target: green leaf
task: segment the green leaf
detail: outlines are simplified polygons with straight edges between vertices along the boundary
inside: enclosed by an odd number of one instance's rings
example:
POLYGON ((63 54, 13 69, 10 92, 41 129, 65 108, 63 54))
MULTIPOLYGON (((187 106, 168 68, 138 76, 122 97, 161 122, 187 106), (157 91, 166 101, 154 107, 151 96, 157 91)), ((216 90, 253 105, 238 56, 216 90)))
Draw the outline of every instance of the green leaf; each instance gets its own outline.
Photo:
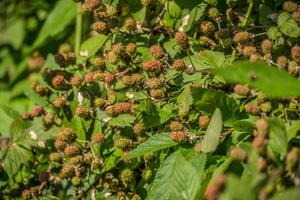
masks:
POLYGON ((98 50, 103 46, 106 41, 108 37, 104 35, 101 34, 90 38, 83 42, 81 46, 80 51, 86 52, 87 54, 88 55, 84 57, 80 56, 79 58, 79 62, 82 62, 86 60, 97 53, 98 50))
POLYGON ((163 200, 184 199, 188 200, 195 199, 200 187, 200 179, 196 169, 193 166, 193 165, 186 160, 179 151, 177 151, 171 155, 163 162, 156 175, 152 186, 149 191, 148 195, 146 199, 158 199, 163 200))
POLYGON ((236 62, 226 67, 221 69, 215 69, 216 74, 222 76, 227 82, 234 83, 238 83, 247 84, 251 87, 256 88, 260 90, 270 97, 285 97, 300 96, 300 81, 296 79, 284 71, 268 65, 263 63, 241 62, 236 62))
POLYGON ((174 58, 179 51, 180 53, 180 48, 181 50, 180 46, 177 45, 175 39, 172 39, 168 41, 163 44, 163 46, 166 51, 171 57, 172 58, 174 58))
POLYGON ((13 141, 15 142, 16 141, 21 137, 24 137, 24 131, 28 128, 30 124, 28 123, 27 123, 19 118, 17 118, 11 123, 10 128, 10 133, 9 133, 12 140, 13 141))
POLYGON ((287 136, 289 141, 296 137, 299 132, 300 134, 300 120, 296 120, 298 121, 291 121, 291 124, 287 126, 287 136))
POLYGON ((201 149, 204 153, 208 153, 213 152, 216 150, 218 145, 219 145, 221 133, 222 133, 222 123, 223 125, 222 118, 222 114, 219 108, 216 108, 208 126, 207 130, 201 143, 201 149))
POLYGON ((189 59, 189 57, 184 57, 183 59, 187 65, 193 65, 197 70, 206 69, 217 68, 222 67, 225 61, 225 57, 223 53, 215 51, 205 50, 204 51, 204 55, 202 56, 195 54, 196 55, 191 55, 189 59))
POLYGON ((298 200, 300 195, 300 187, 296 187, 294 188, 288 189, 282 192, 281 192, 274 194, 274 196, 269 199, 272 200, 298 200))
POLYGON ((146 141, 137 146, 137 148, 132 151, 128 153, 129 158, 133 158, 145 155, 146 154, 161 150, 167 148, 177 145, 170 137, 170 133, 159 133, 152 136, 146 141))
POLYGON ((245 200, 256 200, 255 193, 246 181, 241 180, 236 176, 232 175, 228 175, 228 177, 226 177, 226 189, 223 194, 220 195, 219 199, 222 200, 230 200, 234 199, 245 200))
POLYGON ((184 88, 184 89, 177 98, 177 101, 180 106, 188 110, 189 110, 190 106, 193 104, 193 100, 191 92, 191 89, 189 85, 184 88))
POLYGON ((165 4, 167 12, 169 13, 171 17, 175 18, 179 18, 181 15, 181 8, 173 1, 169 1, 165 4))
POLYGON ((19 18, 21 19, 16 19, 7 23, 9 24, 7 28, 3 30, 3 33, 0 29, 0 44, 4 44, 7 43, 12 45, 15 49, 19 49, 21 46, 24 40, 26 34, 25 31, 25 22, 23 18, 19 18))
POLYGON ((264 4, 261 4, 259 7, 259 23, 265 25, 270 25, 271 23, 271 21, 269 17, 268 16, 273 13, 273 10, 264 4))
POLYGON ((147 11, 147 7, 137 6, 136 7, 132 7, 130 8, 132 12, 130 13, 135 20, 141 23, 143 23, 145 20, 147 11))
POLYGON ((131 126, 134 122, 135 121, 135 117, 129 114, 122 114, 118 116, 109 120, 108 122, 110 126, 114 126, 121 127, 131 126))
POLYGON ((198 22, 204 14, 206 10, 207 4, 203 3, 201 3, 196 6, 198 7, 194 7, 191 11, 189 15, 188 22, 186 26, 184 27, 184 31, 186 32, 190 30, 196 22, 197 24, 198 22))
POLYGON ((274 159, 279 158, 282 160, 284 159, 287 153, 288 145, 288 139, 286 129, 284 124, 281 120, 277 119, 270 119, 268 122, 270 127, 270 131, 268 145, 268 151, 274 159))
POLYGON ((201 111, 207 114, 211 114, 215 111, 216 107, 220 109, 222 113, 222 117, 225 123, 225 125, 232 125, 237 119, 241 119, 246 118, 246 114, 242 112, 240 112, 238 105, 235 100, 224 93, 224 92, 211 89, 193 88, 192 91, 193 101, 196 108, 201 111))
POLYGON ((75 3, 71 0, 61 0, 56 3, 56 4, 54 8, 47 18, 47 19, 43 25, 38 35, 38 36, 33 45, 33 49, 41 46, 49 37, 53 37, 65 30, 65 27, 71 23, 77 14, 77 8, 76 3, 75 3))
POLYGON ((218 2, 218 0, 205 0, 203 1, 211 5, 216 6, 218 2))
POLYGON ((297 23, 293 18, 292 20, 291 14, 287 13, 288 12, 284 12, 280 14, 278 18, 278 25, 281 32, 290 37, 294 37, 295 38, 300 36, 300 28, 297 23))

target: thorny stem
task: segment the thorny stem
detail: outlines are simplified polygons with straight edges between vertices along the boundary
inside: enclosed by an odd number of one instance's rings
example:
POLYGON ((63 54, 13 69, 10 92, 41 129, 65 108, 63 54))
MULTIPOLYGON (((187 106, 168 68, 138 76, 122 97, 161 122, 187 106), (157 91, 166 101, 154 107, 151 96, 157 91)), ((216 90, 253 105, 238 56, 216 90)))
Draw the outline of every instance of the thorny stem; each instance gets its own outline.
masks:
POLYGON ((242 24, 242 27, 245 27, 247 24, 250 17, 250 15, 252 11, 254 5, 253 0, 250 0, 246 15, 244 20, 242 24))
MULTIPOLYGON (((78 3, 77 8, 77 12, 75 28, 75 45, 74 43, 75 48, 75 52, 78 58, 79 54, 81 42, 82 32, 82 16, 80 10, 81 5, 82 4, 78 3)), ((78 60, 77 61, 78 63, 78 60)))

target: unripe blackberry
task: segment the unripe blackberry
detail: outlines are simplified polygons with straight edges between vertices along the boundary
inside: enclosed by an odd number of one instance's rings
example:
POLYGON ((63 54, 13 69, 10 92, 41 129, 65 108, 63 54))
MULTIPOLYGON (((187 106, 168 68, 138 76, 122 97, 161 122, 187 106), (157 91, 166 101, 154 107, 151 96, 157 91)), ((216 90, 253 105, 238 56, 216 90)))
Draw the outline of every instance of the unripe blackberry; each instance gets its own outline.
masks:
POLYGON ((285 162, 288 170, 289 171, 293 170, 293 167, 294 169, 299 159, 299 152, 298 148, 294 147, 288 152, 288 153, 286 157, 286 158, 285 162))
POLYGON ((131 199, 132 200, 142 200, 142 199, 138 194, 134 194, 131 199))
POLYGON ((213 183, 207 187, 204 195, 207 200, 217 200, 218 196, 219 193, 223 186, 225 182, 225 176, 223 175, 219 175, 213 183))
POLYGON ((66 164, 66 166, 65 164, 61 170, 61 178, 69 178, 75 175, 75 169, 72 165, 66 164))
POLYGON ((32 57, 29 59, 27 65, 28 63, 28 67, 30 71, 35 71, 41 69, 45 62, 44 58, 37 52, 35 53, 34 53, 32 57))
POLYGON ((187 49, 189 46, 188 41, 188 37, 186 33, 184 32, 176 32, 175 35, 175 39, 176 43, 184 49, 187 49))
POLYGON ((102 0, 87 0, 86 3, 88 4, 89 8, 94 9, 98 8, 101 4, 102 0))
POLYGON ((73 52, 68 52, 66 55, 67 59, 67 63, 70 65, 74 65, 76 62, 76 54, 73 52))
POLYGON ((73 186, 77 186, 80 185, 81 181, 80 177, 75 176, 75 178, 74 176, 71 180, 71 182, 73 186))
POLYGON ((219 10, 217 8, 213 7, 208 10, 208 14, 210 18, 215 20, 216 19, 220 16, 219 10))
POLYGON ((75 132, 74 129, 70 128, 65 128, 61 130, 57 133, 58 138, 63 141, 68 143, 72 143, 77 137, 75 132))
POLYGON ((256 53, 251 55, 250 56, 249 61, 252 62, 258 62, 259 61, 261 57, 260 54, 256 53))
POLYGON ((117 99, 116 95, 114 91, 109 91, 108 94, 108 101, 110 104, 114 104, 117 100, 117 99))
POLYGON ((127 113, 131 111, 131 107, 132 108, 130 103, 124 102, 119 102, 121 103, 116 103, 114 106, 115 112, 119 114, 122 113, 127 113))
POLYGON ((288 63, 288 59, 284 56, 279 56, 277 59, 277 67, 281 69, 282 69, 286 68, 288 63))
POLYGON ((244 161, 247 157, 247 153, 244 149, 240 148, 235 148, 231 150, 230 153, 230 157, 234 160, 244 161))
POLYGON ((134 181, 134 172, 130 169, 125 169, 121 171, 120 175, 120 179, 125 186, 126 186, 134 181))
POLYGON ((248 114, 249 113, 256 115, 259 114, 260 110, 258 105, 255 103, 247 103, 245 106, 245 110, 248 114))
POLYGON ((200 25, 200 29, 203 34, 208 35, 212 35, 210 34, 214 33, 215 29, 215 27, 213 23, 209 21, 202 21, 200 25))
POLYGON ((297 11, 298 7, 297 3, 295 3, 292 1, 288 1, 284 2, 283 6, 283 10, 291 13, 297 11))
POLYGON ((105 56, 106 61, 112 64, 116 64, 119 60, 119 58, 115 53, 111 51, 112 52, 107 53, 105 56))
POLYGON ((85 153, 83 159, 84 157, 84 162, 88 164, 91 164, 95 159, 95 158, 92 152, 87 152, 89 153, 85 153))
POLYGON ((146 61, 143 65, 143 69, 147 72, 159 72, 163 69, 163 65, 161 61, 157 60, 148 60, 150 61, 146 61))
POLYGON ((131 76, 132 80, 135 84, 139 84, 143 83, 144 79, 142 75, 138 73, 133 73, 131 76))
POLYGON ((93 135, 92 140, 91 139, 92 144, 102 144, 104 142, 105 138, 105 136, 101 133, 97 133, 93 135))
POLYGON ((122 52, 123 54, 124 49, 123 45, 121 43, 117 43, 113 45, 112 48, 112 52, 114 52, 118 57, 122 52))
POLYGON ((245 57, 249 57, 257 52, 256 48, 252 46, 245 46, 243 50, 243 54, 245 57))
POLYGON ((52 80, 52 84, 54 88, 58 88, 64 85, 65 84, 65 80, 63 75, 58 75, 54 76, 52 80))
POLYGON ((71 157, 69 162, 71 165, 75 165, 82 164, 84 160, 84 157, 81 155, 76 155, 78 156, 71 157))
POLYGON ((80 86, 81 82, 81 78, 78 76, 73 76, 70 81, 70 83, 73 87, 77 87, 80 86))
POLYGON ((268 39, 266 39, 262 41, 261 45, 261 49, 264 54, 270 53, 272 49, 273 45, 272 41, 268 39))
POLYGON ((62 159, 59 153, 54 152, 50 154, 49 157, 51 161, 56 162, 61 162, 62 160, 62 159))
POLYGON ((260 110, 263 112, 267 113, 271 112, 272 108, 272 106, 271 102, 267 101, 269 102, 265 102, 261 104, 260 105, 260 110))
POLYGON ((49 176, 47 172, 41 172, 38 174, 38 178, 39 182, 44 182, 48 180, 49 176))
POLYGON ((71 46, 69 43, 63 43, 59 45, 59 47, 58 51, 60 54, 64 54, 70 52, 71 52, 72 47, 71 46))
POLYGON ((31 115, 33 118, 36 117, 41 116, 43 113, 43 108, 41 106, 37 105, 35 106, 34 106, 32 110, 31 115))
POLYGON ((163 57, 164 55, 164 51, 162 47, 160 45, 156 44, 157 45, 153 45, 150 47, 150 51, 153 56, 155 59, 159 59, 163 57))
POLYGON ((256 121, 256 127, 258 135, 259 135, 263 136, 267 134, 269 130, 269 125, 266 119, 260 119, 256 121))
POLYGON ((250 33, 246 31, 241 31, 243 32, 240 32, 236 34, 235 35, 233 39, 235 43, 244 43, 248 42, 251 38, 251 34, 250 33))
POLYGON ((129 17, 130 18, 126 18, 124 24, 125 28, 129 31, 135 31, 136 29, 136 22, 133 18, 129 17))
POLYGON ((48 112, 44 115, 43 121, 46 126, 49 125, 56 123, 55 122, 55 117, 52 113, 48 112))
POLYGON ((48 92, 46 88, 43 86, 39 84, 38 84, 33 87, 33 88, 35 92, 41 96, 43 96, 47 95, 48 92))
POLYGON ((250 92, 250 90, 246 85, 238 84, 234 87, 234 92, 237 94, 244 96, 247 96, 250 92))
POLYGON ((142 125, 143 124, 137 123, 136 123, 133 128, 134 133, 138 135, 142 133, 144 129, 142 125))
POLYGON ((103 81, 104 79, 104 73, 100 71, 95 71, 93 74, 93 81, 95 82, 99 81, 103 81))
POLYGON ((188 133, 184 131, 172 131, 170 136, 173 141, 180 143, 184 143, 188 141, 189 137, 188 133))
POLYGON ((64 97, 57 97, 53 102, 54 107, 59 108, 61 108, 65 106, 67 101, 66 100, 64 97))
POLYGON ((193 150, 197 153, 201 153, 201 143, 199 142, 195 144, 193 150))
POLYGON ((90 109, 83 106, 79 106, 77 107, 75 112, 77 116, 84 118, 86 120, 87 120, 91 119, 92 115, 92 111, 90 109))
POLYGON ((114 83, 116 81, 115 76, 114 74, 108 72, 108 73, 105 74, 104 82, 110 85, 114 83))
POLYGON ((54 60, 55 58, 56 63, 62 67, 65 67, 66 65, 66 60, 63 54, 59 53, 58 53, 54 55, 54 60))
POLYGON ((186 68, 186 66, 183 60, 181 59, 178 59, 174 60, 174 61, 172 65, 172 69, 173 68, 178 71, 184 71, 186 68))
POLYGON ((79 155, 81 152, 80 148, 74 145, 70 145, 70 146, 65 147, 64 152, 67 156, 73 157, 79 155))
POLYGON ((24 112, 24 114, 23 112, 21 116, 22 120, 32 120, 33 119, 31 113, 29 112, 24 112))
POLYGON ((266 141, 264 136, 263 135, 259 135, 255 137, 252 142, 252 146, 254 150, 261 154, 262 153, 264 152, 266 141))
POLYGON ((298 11, 293 12, 292 17, 294 20, 295 21, 299 23, 300 21, 300 6, 298 11))
POLYGON ((106 66, 105 65, 105 61, 103 57, 95 57, 92 62, 92 65, 97 69, 104 70, 106 66))
POLYGON ((150 169, 146 169, 142 171, 142 178, 145 182, 149 182, 151 179, 153 175, 152 170, 150 169))
POLYGON ((151 89, 157 88, 161 87, 162 83, 162 80, 159 78, 149 78, 151 79, 146 79, 145 84, 145 86, 151 89))
POLYGON ((22 191, 22 197, 25 199, 30 199, 31 197, 31 191, 28 189, 26 189, 22 191))
POLYGON ((233 8, 228 8, 226 11, 226 17, 229 22, 233 23, 238 20, 238 19, 233 8))
POLYGON ((149 6, 155 3, 155 0, 140 0, 140 3, 144 6, 149 6))
POLYGON ((121 137, 117 138, 114 142, 114 146, 121 149, 127 149, 131 147, 133 145, 133 141, 127 138, 123 137, 121 137))
POLYGON ((299 62, 300 62, 300 46, 296 46, 298 45, 294 46, 291 50, 291 57, 294 61, 299 62))
POLYGON ((112 17, 116 16, 117 12, 118 12, 116 7, 112 6, 108 5, 110 6, 107 6, 106 11, 108 17, 112 17))
POLYGON ((137 46, 133 43, 129 43, 128 45, 127 43, 126 50, 126 51, 129 56, 133 56, 135 54, 137 46))
POLYGON ((223 40, 229 37, 230 35, 230 33, 228 29, 222 29, 220 30, 215 33, 215 37, 220 40, 223 40))
POLYGON ((169 124, 171 131, 180 131, 184 128, 182 124, 180 122, 176 121, 171 121, 170 126, 169 124))
POLYGON ((105 105, 105 103, 106 103, 104 99, 100 98, 96 98, 94 101, 94 103, 97 107, 101 107, 105 105))
POLYGON ((298 66, 296 62, 297 61, 293 61, 289 63, 288 68, 288 73, 293 74, 291 75, 296 75, 298 70, 298 66))
POLYGON ((126 75, 122 77, 122 81, 124 85, 129 86, 131 86, 135 84, 134 81, 133 81, 131 76, 130 75, 126 75))
POLYGON ((93 83, 94 81, 94 72, 87 72, 84 76, 84 82, 87 83, 93 83))
POLYGON ((199 127, 204 130, 208 127, 210 120, 210 119, 208 115, 202 115, 200 116, 198 122, 199 120, 198 124, 199 122, 199 127))
POLYGON ((150 96, 155 98, 160 99, 165 97, 165 92, 163 90, 159 89, 151 89, 150 92, 150 96))
POLYGON ((105 34, 107 32, 108 28, 108 26, 106 22, 100 21, 95 22, 92 26, 92 29, 97 32, 101 34, 105 34))
POLYGON ((64 150, 64 148, 65 148, 67 144, 62 140, 61 139, 57 139, 57 141, 56 139, 54 145, 56 149, 60 151, 64 150))

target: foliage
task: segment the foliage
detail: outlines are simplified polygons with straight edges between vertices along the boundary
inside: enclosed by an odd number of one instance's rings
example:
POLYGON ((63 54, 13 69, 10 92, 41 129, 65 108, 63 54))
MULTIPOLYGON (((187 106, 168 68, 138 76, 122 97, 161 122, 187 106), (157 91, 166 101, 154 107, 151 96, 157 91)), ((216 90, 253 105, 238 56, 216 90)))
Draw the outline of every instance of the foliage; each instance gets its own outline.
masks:
POLYGON ((226 200, 237 199, 297 199, 299 195, 299 180, 300 164, 299 160, 300 106, 299 100, 300 50, 299 41, 300 31, 300 5, 292 1, 234 0, 189 0, 105 0, 11 1, 5 0, 0 2, 0 86, 1 90, 0 117, 0 199, 164 199, 188 199, 226 200))

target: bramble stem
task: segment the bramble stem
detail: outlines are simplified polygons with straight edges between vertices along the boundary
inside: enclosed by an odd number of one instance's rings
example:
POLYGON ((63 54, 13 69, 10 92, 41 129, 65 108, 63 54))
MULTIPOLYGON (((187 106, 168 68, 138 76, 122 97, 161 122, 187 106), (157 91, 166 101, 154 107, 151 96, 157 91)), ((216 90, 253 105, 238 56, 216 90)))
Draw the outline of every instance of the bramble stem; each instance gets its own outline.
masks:
POLYGON ((247 11, 245 18, 242 24, 242 27, 245 27, 247 24, 250 17, 250 15, 252 11, 254 5, 253 0, 250 0, 250 1, 247 11))
POLYGON ((79 2, 77 6, 78 7, 77 12, 75 28, 75 45, 74 43, 75 48, 75 52, 77 57, 79 56, 80 47, 81 43, 82 27, 82 16, 80 10, 81 5, 79 2))

